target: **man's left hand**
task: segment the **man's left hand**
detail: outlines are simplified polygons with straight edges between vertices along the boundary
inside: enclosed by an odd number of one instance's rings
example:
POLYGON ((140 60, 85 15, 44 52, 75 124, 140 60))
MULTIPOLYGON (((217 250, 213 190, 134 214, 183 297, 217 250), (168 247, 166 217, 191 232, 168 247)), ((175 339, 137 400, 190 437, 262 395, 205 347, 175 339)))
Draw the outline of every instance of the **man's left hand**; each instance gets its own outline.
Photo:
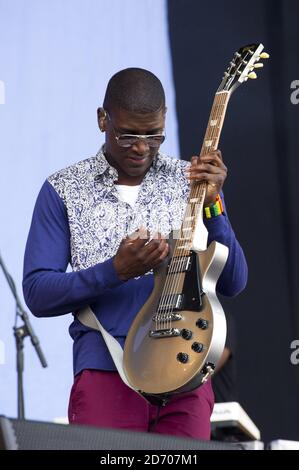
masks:
POLYGON ((188 180, 196 182, 207 182, 207 189, 204 203, 204 207, 215 203, 217 195, 220 193, 227 175, 227 169, 223 162, 221 152, 219 149, 206 154, 198 157, 194 155, 191 159, 191 164, 186 170, 188 180))

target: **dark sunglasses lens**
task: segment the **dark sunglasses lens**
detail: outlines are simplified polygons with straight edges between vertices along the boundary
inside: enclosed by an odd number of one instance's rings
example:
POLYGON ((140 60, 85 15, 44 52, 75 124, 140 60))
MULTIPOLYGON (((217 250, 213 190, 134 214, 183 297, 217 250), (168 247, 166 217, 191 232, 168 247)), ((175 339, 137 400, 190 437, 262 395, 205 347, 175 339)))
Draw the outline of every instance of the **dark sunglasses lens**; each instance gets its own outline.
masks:
POLYGON ((134 137, 129 137, 124 135, 120 135, 117 140, 118 140, 118 144, 122 147, 129 147, 133 146, 138 139, 137 139, 134 137))
POLYGON ((164 141, 165 140, 165 136, 163 135, 156 135, 158 136, 148 138, 147 141, 149 146, 152 147, 157 147, 161 145, 164 141))
MULTIPOLYGON (((137 143, 139 139, 138 137, 132 137, 124 135, 120 135, 117 140, 118 140, 118 144, 122 147, 130 147, 137 143)), ((165 135, 158 135, 156 136, 151 136, 147 138, 141 139, 146 142, 148 146, 153 147, 158 147, 163 143, 165 139, 165 135)))

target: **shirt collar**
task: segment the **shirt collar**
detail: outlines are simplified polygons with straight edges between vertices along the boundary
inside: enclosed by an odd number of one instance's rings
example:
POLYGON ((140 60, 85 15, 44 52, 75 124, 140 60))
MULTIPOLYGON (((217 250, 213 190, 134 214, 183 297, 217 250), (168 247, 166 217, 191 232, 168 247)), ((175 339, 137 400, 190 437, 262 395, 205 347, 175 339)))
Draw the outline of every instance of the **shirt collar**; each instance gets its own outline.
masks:
MULTIPOLYGON (((97 178, 101 175, 105 176, 108 179, 113 182, 118 180, 118 173, 116 169, 108 163, 104 153, 105 149, 105 145, 104 144, 96 154, 97 168, 97 172, 96 176, 97 178)), ((159 151, 154 159, 152 165, 150 169, 156 171, 157 171, 165 164, 164 157, 159 151)))
POLYGON ((97 179, 100 175, 104 175, 106 176, 114 181, 117 181, 118 177, 118 173, 116 169, 109 164, 105 156, 104 152, 105 146, 103 145, 100 149, 96 155, 97 169, 96 175, 97 179))

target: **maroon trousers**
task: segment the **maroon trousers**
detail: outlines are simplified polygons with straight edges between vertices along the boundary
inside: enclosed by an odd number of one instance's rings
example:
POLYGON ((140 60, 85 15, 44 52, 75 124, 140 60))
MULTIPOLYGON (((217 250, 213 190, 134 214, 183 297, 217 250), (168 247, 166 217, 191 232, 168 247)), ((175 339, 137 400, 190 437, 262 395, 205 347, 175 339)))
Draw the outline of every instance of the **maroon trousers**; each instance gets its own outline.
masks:
MULTIPOLYGON (((146 432, 150 432, 157 415, 158 407, 150 404, 135 392, 124 384, 117 372, 92 370, 85 370, 76 376, 71 392, 69 406, 69 423, 74 424, 81 424, 107 428, 112 428, 146 432)), ((195 390, 172 398, 168 404, 160 409, 159 418, 152 432, 158 433, 206 440, 210 439, 210 418, 214 403, 214 396, 210 381, 195 390)))

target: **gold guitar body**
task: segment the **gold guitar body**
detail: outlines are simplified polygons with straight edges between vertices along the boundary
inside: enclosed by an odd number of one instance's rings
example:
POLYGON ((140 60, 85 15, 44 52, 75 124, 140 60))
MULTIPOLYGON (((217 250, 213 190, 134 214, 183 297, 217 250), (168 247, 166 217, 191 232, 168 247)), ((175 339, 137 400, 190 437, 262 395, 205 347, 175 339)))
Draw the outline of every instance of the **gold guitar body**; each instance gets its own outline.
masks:
POLYGON ((157 314, 161 297, 165 289, 166 278, 175 274, 169 274, 169 262, 160 267, 154 274, 154 288, 149 298, 134 320, 127 337, 124 350, 124 367, 127 378, 132 387, 146 397, 149 401, 164 400, 175 394, 192 390, 206 381, 213 372, 215 364, 219 358, 223 350, 226 334, 226 322, 224 313, 215 293, 215 286, 225 264, 228 254, 228 248, 217 242, 212 242, 206 251, 198 252, 192 251, 188 269, 180 277, 180 282, 176 284, 176 292, 171 291, 176 297, 176 309, 172 308, 171 322, 163 310, 157 324, 157 314), (181 302, 182 309, 178 308, 181 302))

